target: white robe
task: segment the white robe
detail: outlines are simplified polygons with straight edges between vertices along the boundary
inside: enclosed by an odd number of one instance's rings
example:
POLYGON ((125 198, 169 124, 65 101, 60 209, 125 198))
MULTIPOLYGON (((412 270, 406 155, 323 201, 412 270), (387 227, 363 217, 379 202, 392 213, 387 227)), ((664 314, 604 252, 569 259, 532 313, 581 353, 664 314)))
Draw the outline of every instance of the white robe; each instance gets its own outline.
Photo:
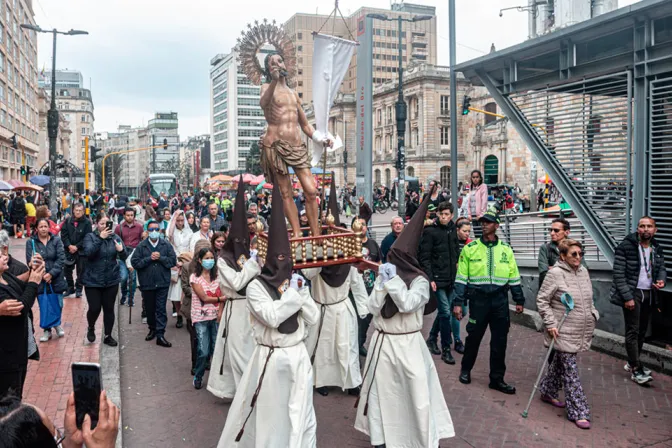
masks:
POLYGON ((271 448, 316 448, 316 420, 313 405, 312 370, 308 353, 303 342, 306 336, 306 326, 315 325, 319 317, 317 307, 306 287, 299 292, 291 288, 283 293, 280 300, 274 301, 260 281, 256 279, 247 285, 247 301, 256 346, 239 384, 235 397, 230 408, 218 446, 220 448, 238 447, 271 448), (277 329, 280 324, 299 310, 299 327, 293 334, 282 334, 277 329), (250 404, 268 357, 262 385, 254 409, 250 404), (252 412, 239 442, 234 442, 251 410, 252 412))
POLYGON ((311 282, 311 289, 312 295, 320 310, 321 319, 316 326, 310 327, 306 344, 310 357, 315 353, 315 358, 313 362, 314 380, 315 387, 332 386, 337 386, 344 390, 358 387, 362 382, 360 367, 357 316, 364 318, 368 313, 367 302, 367 293, 362 277, 354 267, 350 267, 349 275, 345 281, 340 287, 334 288, 328 285, 320 276, 321 268, 303 269, 303 273, 311 282), (355 310, 348 296, 349 290, 352 290, 357 310, 355 310))
POLYGON ((261 269, 256 261, 248 260, 240 272, 229 267, 225 260, 220 258, 217 262, 220 287, 223 294, 226 298, 222 319, 219 325, 207 388, 211 393, 220 398, 234 398, 237 387, 255 347, 254 337, 250 321, 250 317, 245 298, 237 292, 250 282, 253 278, 260 274, 261 269), (228 323, 227 338, 223 336, 228 323))
MULTIPOLYGON (((190 252, 189 248, 190 240, 192 236, 192 230, 186 225, 182 230, 176 228, 174 229, 172 245, 177 257, 184 252, 190 252)), ((179 274, 180 268, 174 267, 170 270, 177 272, 177 282, 171 282, 169 286, 168 295, 168 300, 174 302, 180 302, 182 295, 181 280, 179 274)), ((171 272, 171 276, 176 274, 171 272)))
POLYGON ((375 331, 371 341, 364 370, 365 374, 354 428, 369 435, 372 446, 385 444, 387 448, 437 448, 440 439, 453 437, 455 433, 450 414, 447 407, 434 363, 421 332, 423 321, 424 306, 429 300, 429 282, 423 277, 416 277, 409 288, 398 275, 383 285, 379 276, 369 299, 368 307, 373 316, 375 331), (400 311, 390 319, 384 319, 380 313, 388 293, 400 311), (363 412, 368 402, 368 411, 366 417, 363 412), (373 359, 374 364, 367 370, 373 359), (408 334, 389 334, 412 332, 408 334))

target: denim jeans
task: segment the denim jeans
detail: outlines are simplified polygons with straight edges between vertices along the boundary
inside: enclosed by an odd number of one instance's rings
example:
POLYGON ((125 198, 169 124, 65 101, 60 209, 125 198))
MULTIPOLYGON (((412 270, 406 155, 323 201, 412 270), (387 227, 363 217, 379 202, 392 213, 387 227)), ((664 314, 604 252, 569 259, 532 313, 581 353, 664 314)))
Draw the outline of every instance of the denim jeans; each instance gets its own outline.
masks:
POLYGON ((440 332, 441 348, 449 348, 451 343, 451 323, 452 309, 451 305, 455 296, 453 289, 449 291, 444 288, 437 288, 435 293, 438 301, 438 312, 429 334, 429 340, 436 340, 440 332))
POLYGON ((196 334, 197 352, 197 356, 195 370, 195 379, 202 379, 209 359, 213 355, 216 341, 216 337, 218 329, 218 324, 216 319, 198 322, 194 323, 194 329, 196 334))
POLYGON ((129 272, 128 268, 125 262, 121 260, 117 260, 120 268, 121 284, 121 301, 124 302, 128 298, 129 303, 133 303, 137 285, 137 274, 134 269, 133 272, 129 272))
MULTIPOLYGON (((455 342, 461 341, 460 332, 460 322, 453 314, 451 317, 451 323, 452 335, 455 342)), ((462 316, 468 316, 468 305, 464 304, 461 308, 462 308, 462 316)), ((452 305, 451 308, 452 310, 452 305)))

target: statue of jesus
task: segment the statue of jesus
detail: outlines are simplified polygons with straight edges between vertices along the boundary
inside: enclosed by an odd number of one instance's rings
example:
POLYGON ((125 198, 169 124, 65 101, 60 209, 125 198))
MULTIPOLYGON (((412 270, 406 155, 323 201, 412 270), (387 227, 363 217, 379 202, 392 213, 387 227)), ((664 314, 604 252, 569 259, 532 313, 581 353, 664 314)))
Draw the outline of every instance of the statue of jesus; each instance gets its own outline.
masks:
POLYGON ((289 170, 292 167, 300 182, 304 192, 306 213, 312 235, 316 236, 321 234, 318 219, 317 191, 311 170, 311 159, 308 149, 302 139, 302 131, 318 145, 332 146, 333 142, 318 132, 310 125, 302 108, 298 94, 287 85, 287 70, 282 56, 276 52, 271 52, 264 59, 264 74, 267 80, 261 87, 260 105, 268 125, 265 133, 261 138, 261 163, 266 179, 275 184, 277 181, 281 194, 285 211, 295 237, 301 237, 299 216, 293 198, 293 193, 289 170))

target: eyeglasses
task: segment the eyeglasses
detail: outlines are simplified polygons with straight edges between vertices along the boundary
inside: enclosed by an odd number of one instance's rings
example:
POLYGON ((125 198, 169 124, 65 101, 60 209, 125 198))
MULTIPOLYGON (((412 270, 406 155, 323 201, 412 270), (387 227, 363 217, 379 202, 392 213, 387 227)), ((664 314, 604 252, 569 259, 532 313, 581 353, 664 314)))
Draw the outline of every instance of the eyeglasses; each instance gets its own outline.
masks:
POLYGON ((584 252, 580 251, 576 251, 568 254, 570 256, 575 258, 579 257, 583 257, 584 256, 584 252))
POLYGON ((562 229, 551 228, 550 227, 549 232, 554 233, 558 233, 564 230, 562 229))

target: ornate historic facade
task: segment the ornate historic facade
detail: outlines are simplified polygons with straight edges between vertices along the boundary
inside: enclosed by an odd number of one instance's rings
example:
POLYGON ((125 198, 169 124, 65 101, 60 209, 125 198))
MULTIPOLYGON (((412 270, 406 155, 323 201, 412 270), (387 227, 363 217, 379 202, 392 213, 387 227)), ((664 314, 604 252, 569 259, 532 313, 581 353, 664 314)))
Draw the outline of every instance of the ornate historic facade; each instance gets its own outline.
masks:
MULTIPOLYGON (((438 180, 444 187, 450 184, 450 83, 448 67, 420 64, 412 65, 404 75, 404 96, 408 106, 408 115, 406 133, 406 176, 417 177, 423 184, 432 179, 438 180)), ((489 175, 489 183, 519 184, 525 193, 530 189, 532 174, 532 155, 506 118, 499 118, 472 111, 467 115, 458 115, 458 174, 460 182, 467 182, 471 170, 478 169, 489 175)), ((397 82, 389 82, 374 88, 373 113, 373 179, 375 184, 391 185, 397 176, 395 165, 397 150, 397 138, 394 105, 398 97, 397 82)), ((330 131, 343 137, 347 151, 347 183, 354 184, 356 159, 355 98, 352 94, 339 94, 330 113, 330 131)), ((457 86, 459 109, 466 94, 472 98, 472 108, 498 113, 496 105, 484 87, 476 87, 460 77, 457 86)), ((335 171, 338 186, 344 184, 344 148, 328 153, 327 169, 335 171)), ((307 112, 309 120, 314 120, 310 108, 307 112)))

